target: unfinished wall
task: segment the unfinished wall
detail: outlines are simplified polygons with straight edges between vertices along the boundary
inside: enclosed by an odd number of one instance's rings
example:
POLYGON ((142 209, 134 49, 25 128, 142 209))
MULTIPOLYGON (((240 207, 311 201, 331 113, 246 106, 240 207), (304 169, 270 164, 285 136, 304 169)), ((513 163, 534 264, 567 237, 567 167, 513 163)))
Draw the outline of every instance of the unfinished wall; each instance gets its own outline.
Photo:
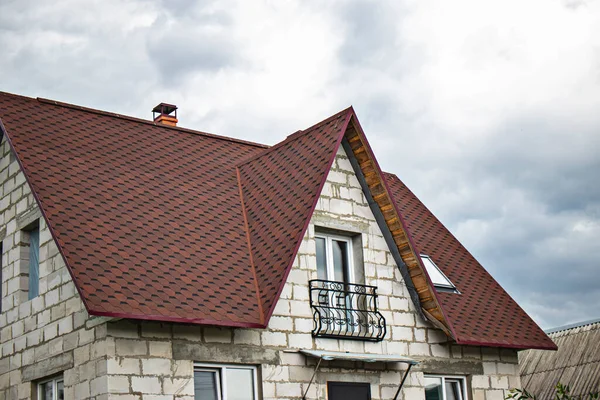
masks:
POLYGON ((4 138, 0 147, 0 238, 2 242, 2 309, 0 315, 1 356, 0 361, 0 399, 35 399, 33 391, 36 381, 63 372, 67 399, 105 398, 96 396, 107 392, 105 371, 106 325, 99 320, 90 321, 55 243, 38 208, 16 160, 4 138), (39 296, 28 300, 29 250, 28 233, 23 230, 39 222, 39 296))

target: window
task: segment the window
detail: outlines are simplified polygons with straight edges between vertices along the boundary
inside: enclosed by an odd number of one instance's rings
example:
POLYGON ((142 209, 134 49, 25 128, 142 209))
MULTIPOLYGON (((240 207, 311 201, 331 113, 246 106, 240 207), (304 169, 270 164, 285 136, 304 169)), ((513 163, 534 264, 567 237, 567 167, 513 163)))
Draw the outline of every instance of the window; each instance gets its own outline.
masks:
POLYGON ((370 384, 368 383, 333 382, 327 382, 327 386, 328 400, 371 400, 370 384))
POLYGON ((256 367, 250 366, 198 364, 196 364, 194 371, 194 382, 195 400, 258 400, 257 379, 257 374, 256 367))
POLYGON ((421 254, 421 258, 423 263, 430 278, 436 288, 441 289, 447 289, 448 291, 457 292, 456 287, 439 268, 433 261, 430 256, 421 254))
POLYGON ((431 376, 426 375, 424 379, 425 381, 425 400, 466 400, 466 388, 465 379, 461 377, 437 376, 429 375, 431 376))
POLYGON ((64 400, 64 386, 63 377, 61 376, 48 380, 43 381, 37 384, 38 391, 37 395, 38 400, 64 400))
MULTIPOLYGON (((355 274, 360 275, 354 268, 353 237, 329 233, 317 232, 315 236, 317 265, 317 279, 309 284, 311 292, 311 306, 316 305, 313 301, 318 302, 318 310, 314 316, 319 321, 314 321, 320 329, 313 331, 313 335, 322 336, 361 336, 374 334, 374 329, 366 329, 375 327, 374 319, 369 319, 369 310, 377 314, 376 305, 369 308, 368 300, 376 299, 373 286, 368 288, 362 285, 354 284, 356 278, 355 274), (371 325, 366 322, 371 320, 371 325)), ((377 325, 375 331, 381 333, 381 325, 377 325)), ((357 244, 357 249, 362 248, 357 244)), ((375 335, 379 341, 379 335, 375 335)), ((378 317, 377 321, 382 322, 378 317)))
POLYGON ((39 295, 39 227, 36 227, 28 231, 29 239, 29 261, 28 294, 28 299, 31 300, 39 295))
POLYGON ((353 282, 352 249, 352 239, 349 237, 319 233, 315 235, 316 244, 317 266, 317 273, 318 279, 342 282, 353 282))

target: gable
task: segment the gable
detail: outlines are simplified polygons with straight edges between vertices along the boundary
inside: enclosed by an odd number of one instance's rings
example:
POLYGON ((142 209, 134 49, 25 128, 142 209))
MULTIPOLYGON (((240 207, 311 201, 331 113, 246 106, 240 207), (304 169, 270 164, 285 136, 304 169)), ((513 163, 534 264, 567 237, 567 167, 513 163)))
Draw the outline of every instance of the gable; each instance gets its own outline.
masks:
MULTIPOLYGON (((309 240, 319 237, 323 238, 330 237, 335 240, 347 240, 353 251, 351 257, 350 276, 345 276, 350 284, 378 286, 380 278, 384 279, 385 288, 379 294, 391 295, 391 281, 398 277, 397 281, 403 288, 400 292, 405 296, 411 284, 410 279, 407 283, 398 273, 399 267, 383 234, 387 227, 379 223, 368 203, 369 194, 365 193, 344 146, 339 146, 335 160, 330 170, 311 219, 312 231, 304 240, 309 240)), ((315 246, 311 246, 312 251, 303 250, 315 259, 315 246)), ((418 298, 414 304, 417 311, 421 308, 418 298)))

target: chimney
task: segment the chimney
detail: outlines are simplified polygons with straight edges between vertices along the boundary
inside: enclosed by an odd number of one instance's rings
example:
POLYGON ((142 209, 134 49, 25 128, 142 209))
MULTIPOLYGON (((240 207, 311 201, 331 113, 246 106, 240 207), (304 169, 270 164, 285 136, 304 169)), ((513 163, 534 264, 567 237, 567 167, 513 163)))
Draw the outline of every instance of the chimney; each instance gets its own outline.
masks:
POLYGON ((155 123, 162 124, 170 126, 177 126, 178 119, 177 118, 177 106, 165 103, 161 103, 156 106, 152 109, 153 114, 153 118, 155 123), (173 113, 174 111, 174 115, 170 115, 173 113))

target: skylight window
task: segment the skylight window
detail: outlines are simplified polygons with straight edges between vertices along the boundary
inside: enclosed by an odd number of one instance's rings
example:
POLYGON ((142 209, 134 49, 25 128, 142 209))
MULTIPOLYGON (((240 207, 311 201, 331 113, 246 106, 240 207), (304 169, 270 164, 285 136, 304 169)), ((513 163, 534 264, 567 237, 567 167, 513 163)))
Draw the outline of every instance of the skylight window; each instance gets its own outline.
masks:
POLYGON ((441 289, 446 289, 454 292, 458 292, 457 291, 455 286, 433 261, 430 256, 421 254, 421 258, 424 265, 431 280, 436 288, 441 289))

